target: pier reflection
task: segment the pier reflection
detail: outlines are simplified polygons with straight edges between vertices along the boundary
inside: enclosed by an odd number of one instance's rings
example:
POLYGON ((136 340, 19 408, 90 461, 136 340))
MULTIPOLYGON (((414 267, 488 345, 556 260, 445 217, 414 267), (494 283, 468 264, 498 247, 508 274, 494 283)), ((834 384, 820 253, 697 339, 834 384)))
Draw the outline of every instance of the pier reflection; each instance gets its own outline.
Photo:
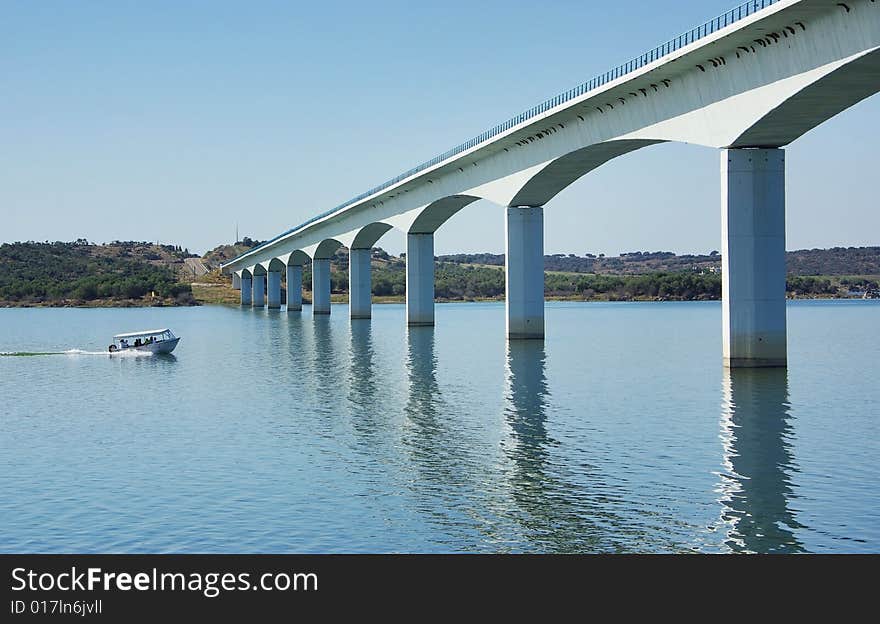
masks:
POLYGON ((434 327, 410 327, 407 331, 407 348, 406 363, 408 392, 401 432, 401 442, 414 472, 413 479, 408 486, 415 497, 415 508, 441 530, 466 533, 472 530, 471 521, 460 517, 460 510, 470 508, 477 504, 474 499, 475 483, 482 482, 479 466, 480 458, 473 455, 470 441, 457 430, 449 408, 444 399, 437 378, 437 360, 434 349, 434 327))
POLYGON ((409 385, 408 398, 405 411, 411 422, 417 425, 424 443, 423 451, 430 453, 436 450, 430 442, 430 436, 441 432, 444 428, 438 418, 442 399, 436 375, 437 361, 434 350, 434 327, 409 327, 407 333, 407 355, 406 366, 409 385))
POLYGON ((788 505, 794 493, 790 475, 797 472, 790 441, 792 435, 787 373, 786 369, 762 369, 726 369, 723 378, 723 402, 721 420, 725 471, 721 474, 722 509, 721 520, 727 527, 726 545, 735 552, 784 553, 801 552, 805 549, 794 533, 801 527, 788 505))
POLYGON ((323 413, 337 413, 326 401, 326 397, 338 392, 338 384, 341 374, 338 350, 334 344, 334 336, 329 315, 317 315, 312 319, 313 332, 312 359, 311 368, 315 391, 316 409, 323 413))
POLYGON ((356 431, 371 442, 377 434, 377 421, 381 413, 381 393, 376 383, 372 327, 370 319, 352 319, 350 326, 350 357, 349 370, 350 378, 348 400, 353 418, 352 425, 356 431))
POLYGON ((524 340, 507 342, 505 415, 511 434, 505 450, 513 468, 509 485, 511 494, 518 508, 517 518, 535 548, 542 552, 595 552, 621 550, 616 544, 622 536, 638 531, 620 519, 613 509, 614 496, 598 467, 584 462, 580 466, 581 474, 577 477, 567 472, 553 456, 553 450, 561 444, 548 433, 547 424, 551 395, 546 375, 546 353, 543 341, 524 340))
POLYGON ((546 411, 549 393, 545 374, 546 354, 542 341, 521 340, 523 341, 508 341, 507 348, 506 395, 507 402, 506 417, 516 443, 509 453, 520 469, 521 476, 527 477, 525 485, 534 486, 534 478, 540 475, 548 453, 547 446, 553 442, 548 439, 545 423, 547 418, 546 411))

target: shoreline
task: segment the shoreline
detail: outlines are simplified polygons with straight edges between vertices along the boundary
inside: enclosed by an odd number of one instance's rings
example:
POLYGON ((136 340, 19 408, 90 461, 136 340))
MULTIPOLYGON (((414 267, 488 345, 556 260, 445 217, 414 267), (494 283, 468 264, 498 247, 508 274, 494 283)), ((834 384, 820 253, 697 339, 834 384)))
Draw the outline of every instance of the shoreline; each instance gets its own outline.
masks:
MULTIPOLYGON (((225 302, 198 301, 188 304, 179 304, 175 302, 145 302, 133 300, 105 301, 91 303, 63 301, 43 302, 14 302, 0 301, 0 309, 29 308, 49 308, 114 309, 163 307, 184 308, 217 305, 221 306, 240 307, 239 303, 225 302)), ((721 301, 721 298, 695 298, 691 299, 648 297, 618 298, 587 298, 572 296, 545 296, 545 302, 617 303, 663 303, 706 302, 721 301)), ((879 300, 876 298, 825 296, 787 296, 785 301, 866 301, 879 300)), ((436 304, 461 303, 502 303, 506 300, 501 296, 491 298, 455 299, 435 299, 436 304)), ((405 296, 373 297, 372 303, 377 305, 390 304, 406 304, 405 296)), ((348 304, 348 295, 332 295, 331 304, 348 304)), ((311 299, 303 297, 303 305, 311 305, 311 299)))

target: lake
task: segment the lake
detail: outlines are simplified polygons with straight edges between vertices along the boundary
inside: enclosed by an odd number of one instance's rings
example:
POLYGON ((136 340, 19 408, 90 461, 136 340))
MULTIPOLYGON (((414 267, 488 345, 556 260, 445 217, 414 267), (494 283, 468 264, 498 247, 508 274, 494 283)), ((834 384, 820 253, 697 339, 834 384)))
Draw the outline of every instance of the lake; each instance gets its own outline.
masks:
POLYGON ((719 303, 547 303, 545 341, 506 342, 503 303, 437 304, 435 328, 406 328, 403 305, 375 305, 372 320, 349 321, 345 305, 334 305, 331 317, 312 317, 306 305, 302 314, 231 307, 108 309, 0 309, 0 352, 48 354, 0 357, 0 552, 774 552, 880 552, 880 383, 880 301, 789 302, 789 369, 724 371, 721 361, 721 308, 719 303), (113 333, 167 326, 183 338, 173 356, 110 356, 105 352, 113 333))

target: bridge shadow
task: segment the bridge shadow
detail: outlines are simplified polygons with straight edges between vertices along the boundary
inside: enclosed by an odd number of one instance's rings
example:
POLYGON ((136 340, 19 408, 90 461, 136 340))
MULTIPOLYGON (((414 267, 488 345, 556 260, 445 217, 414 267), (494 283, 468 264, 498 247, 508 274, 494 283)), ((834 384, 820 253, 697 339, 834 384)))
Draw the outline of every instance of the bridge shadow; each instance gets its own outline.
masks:
POLYGON ((793 458, 791 442, 792 434, 787 369, 725 369, 722 383, 723 399, 721 419, 725 471, 721 475, 721 520, 728 527, 725 543, 733 552, 786 553, 802 552, 806 549, 794 533, 804 526, 797 521, 788 504, 794 493, 790 477, 799 470, 793 458))

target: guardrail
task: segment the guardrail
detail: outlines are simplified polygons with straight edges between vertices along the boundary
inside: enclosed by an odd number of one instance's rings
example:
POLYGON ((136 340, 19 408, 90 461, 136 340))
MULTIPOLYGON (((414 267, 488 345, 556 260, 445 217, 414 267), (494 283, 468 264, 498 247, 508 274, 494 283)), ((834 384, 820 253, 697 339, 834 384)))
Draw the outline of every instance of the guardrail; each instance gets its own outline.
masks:
POLYGON ((258 250, 362 200, 386 189, 418 173, 443 162, 543 113, 619 78, 627 75, 665 56, 712 34, 783 0, 750 0, 678 36, 629 61, 567 91, 545 101, 459 145, 361 194, 288 230, 272 239, 268 240, 229 262, 234 262, 243 256, 258 250))

